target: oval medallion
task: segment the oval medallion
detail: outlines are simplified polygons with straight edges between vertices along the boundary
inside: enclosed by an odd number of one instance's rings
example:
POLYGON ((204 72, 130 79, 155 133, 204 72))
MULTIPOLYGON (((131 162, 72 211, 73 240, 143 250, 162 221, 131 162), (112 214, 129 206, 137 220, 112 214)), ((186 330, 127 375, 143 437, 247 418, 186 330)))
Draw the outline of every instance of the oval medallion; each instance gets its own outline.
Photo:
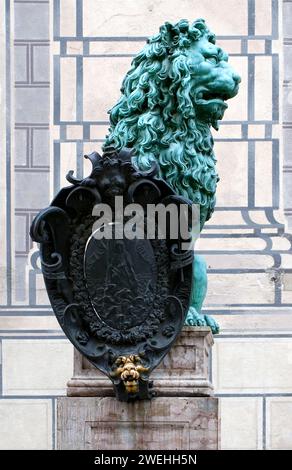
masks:
POLYGON ((88 240, 84 256, 84 273, 88 291, 92 305, 98 317, 112 328, 126 330, 143 323, 153 310, 153 302, 155 294, 157 277, 155 256, 149 240, 106 239, 98 240, 93 234, 88 240))

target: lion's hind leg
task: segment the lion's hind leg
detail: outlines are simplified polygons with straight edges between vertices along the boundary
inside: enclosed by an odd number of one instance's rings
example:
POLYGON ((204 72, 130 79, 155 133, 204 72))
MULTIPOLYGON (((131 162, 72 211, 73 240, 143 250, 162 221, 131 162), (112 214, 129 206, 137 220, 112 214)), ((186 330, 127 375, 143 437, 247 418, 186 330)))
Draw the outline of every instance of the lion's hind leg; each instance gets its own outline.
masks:
POLYGON ((193 270, 193 276, 191 298, 190 306, 187 315, 186 319, 185 324, 191 326, 209 326, 214 334, 217 334, 219 331, 219 326, 215 320, 211 317, 207 315, 203 315, 201 312, 202 307, 207 291, 207 268, 206 263, 203 257, 199 255, 195 255, 194 259, 193 270))

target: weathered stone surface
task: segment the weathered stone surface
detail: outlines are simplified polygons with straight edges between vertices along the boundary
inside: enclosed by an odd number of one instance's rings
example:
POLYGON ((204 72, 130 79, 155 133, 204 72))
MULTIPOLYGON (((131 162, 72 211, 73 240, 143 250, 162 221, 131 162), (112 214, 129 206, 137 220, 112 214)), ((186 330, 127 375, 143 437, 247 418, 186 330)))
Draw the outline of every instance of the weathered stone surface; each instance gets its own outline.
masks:
POLYGON ((110 380, 96 369, 76 351, 74 359, 74 375, 68 384, 67 394, 72 397, 57 398, 57 437, 59 449, 123 450, 132 449, 150 450, 161 449, 169 450, 180 449, 218 449, 218 399, 208 396, 213 393, 213 387, 209 380, 210 351, 213 343, 213 337, 209 328, 204 327, 198 328, 184 327, 176 343, 160 365, 151 376, 158 396, 151 400, 137 401, 133 403, 119 402, 114 396, 114 391, 110 380))
POLYGON ((93 450, 128 450, 132 449, 149 450, 161 449, 166 450, 182 449, 187 450, 213 450, 218 448, 218 399, 211 397, 178 397, 174 399, 170 397, 155 398, 151 401, 139 401, 132 403, 122 403, 111 397, 98 398, 88 397, 70 398, 64 397, 57 400, 57 425, 58 449, 93 450))
MULTIPOLYGON (((158 368, 153 371, 151 378, 154 383, 154 388, 158 396, 209 396, 213 394, 213 387, 209 379, 209 373, 210 353, 213 342, 213 337, 209 327, 202 327, 198 328, 188 327, 184 327, 177 341, 158 368)), ((95 368, 83 357, 75 350, 74 365, 74 376, 68 383, 67 396, 114 396, 113 387, 109 379, 95 368)))

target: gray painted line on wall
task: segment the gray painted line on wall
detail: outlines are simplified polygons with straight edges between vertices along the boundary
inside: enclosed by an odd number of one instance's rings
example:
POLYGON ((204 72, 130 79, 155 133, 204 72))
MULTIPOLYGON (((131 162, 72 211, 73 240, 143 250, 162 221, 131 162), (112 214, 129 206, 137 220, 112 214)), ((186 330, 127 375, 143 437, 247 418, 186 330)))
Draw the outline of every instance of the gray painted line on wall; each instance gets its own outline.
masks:
MULTIPOLYGON (((136 54, 132 53, 116 53, 94 54, 89 53, 89 48, 86 54, 84 51, 82 55, 75 53, 66 54, 66 45, 67 41, 60 41, 61 47, 60 53, 60 57, 65 57, 72 58, 80 56, 82 57, 97 58, 128 58, 135 57, 136 54)), ((257 52, 249 53, 228 53, 228 57, 246 57, 250 56, 255 57, 263 57, 272 55, 271 50, 269 53, 269 46, 267 52, 263 52, 255 53, 257 52)), ((265 40, 270 44, 271 44, 271 40, 265 40)), ((87 43, 86 43, 89 47, 88 41, 87 43)))
POLYGON ((83 57, 81 56, 77 56, 76 59, 76 120, 82 122, 83 122, 83 57))
POLYGON ((10 23, 11 19, 10 14, 10 0, 5 0, 6 38, 5 36, 6 48, 6 62, 5 64, 6 68, 5 73, 6 71, 6 258, 7 272, 6 276, 7 298, 7 304, 11 306, 12 300, 12 281, 11 277, 12 267, 11 238, 11 160, 11 56, 10 43, 11 25, 10 23))
POLYGON ((53 0, 53 33, 54 37, 56 37, 60 36, 60 0, 53 0))
POLYGON ((36 275, 35 271, 31 270, 29 272, 29 304, 31 305, 35 305, 36 303, 36 275))
MULTIPOLYGON (((69 339, 64 335, 62 331, 58 332, 58 334, 44 334, 46 335, 33 334, 33 330, 27 335, 23 335, 23 330, 20 330, 20 334, 16 334, 14 329, 14 331, 10 331, 11 335, 6 336, 0 331, 0 340, 8 341, 17 339, 18 340, 40 340, 38 339, 47 340, 67 340, 69 343, 69 339)), ((219 333, 221 334, 214 335, 215 340, 235 339, 287 339, 292 338, 292 333, 277 333, 270 334, 266 333, 260 334, 243 334, 245 333, 240 334, 236 333, 232 334, 228 333, 229 334, 219 333)))
POLYGON ((281 305, 282 303, 282 286, 280 282, 275 282, 274 287, 275 291, 274 296, 274 303, 277 305, 281 305))
POLYGON ((215 397, 222 398, 242 398, 240 397, 247 398, 252 397, 256 398, 256 397, 260 398, 265 397, 267 398, 272 397, 292 397, 292 393, 279 392, 278 394, 277 392, 271 393, 246 393, 242 392, 244 393, 215 393, 215 397))
MULTIPOLYGON (((23 314, 26 311, 30 311, 49 312, 53 311, 51 305, 46 304, 29 306, 27 305, 19 305, 19 304, 11 306, 3 305, 4 304, 0 305, 0 313, 2 309, 2 311, 11 312, 15 311, 15 312, 24 310, 23 314)), ((41 270, 39 270, 39 273, 41 273, 41 270)))
POLYGON ((12 400, 24 399, 33 400, 42 400, 44 399, 49 400, 54 399, 60 397, 66 397, 66 393, 65 390, 63 395, 60 394, 56 395, 49 395, 51 394, 45 395, 4 395, 0 396, 0 401, 3 400, 12 400))
MULTIPOLYGON (((44 167, 29 167, 27 168, 19 166, 14 168, 15 173, 23 173, 21 174, 28 173, 38 173, 36 174, 44 173, 48 173, 50 169, 47 165, 47 167, 43 166, 44 167)), ((16 207, 15 208, 16 211, 20 209, 16 207)))
POLYGON ((248 191, 248 208, 253 208, 255 205, 255 142, 253 141, 248 141, 248 173, 247 177, 248 179, 247 183, 248 191))
POLYGON ((92 141, 92 139, 90 139, 90 124, 88 123, 83 125, 83 141, 92 141))
POLYGON ((270 140, 274 141, 274 139, 272 137, 272 125, 271 123, 267 123, 266 125, 265 123, 265 140, 270 140))
POLYGON ((262 446, 265 451, 266 448, 266 431, 267 433, 266 424, 266 398, 264 395, 262 405, 262 446))
MULTIPOLYGON (((37 334, 47 334, 52 335, 54 334, 63 335, 63 333, 61 329, 25 329, 21 328, 21 329, 14 328, 8 329, 4 329, 0 328, 0 332, 1 334, 8 333, 15 333, 13 332, 18 331, 22 334, 26 333, 37 334)), ((40 337, 44 337, 43 335, 40 337)))
MULTIPOLYGON (((246 55, 248 51, 248 42, 246 38, 245 38, 241 40, 241 55, 246 55)), ((227 54, 230 55, 232 54, 227 54)))
POLYGON ((57 193, 60 188, 60 144, 55 142, 54 142, 53 146, 54 152, 53 156, 54 160, 54 167, 53 171, 54 183, 54 188, 53 190, 55 195, 57 193))
POLYGON ((2 350, 2 340, 0 340, 0 395, 2 395, 3 391, 3 375, 2 371, 3 373, 2 363, 3 359, 2 350))
MULTIPOLYGON (((60 120, 60 57, 55 55, 53 56, 54 78, 54 107, 53 111, 54 119, 54 125, 55 125, 59 124, 60 120)), ((69 125, 69 120, 68 123, 69 125)))
POLYGON ((7 317, 5 316, 14 317, 45 317, 43 316, 53 317, 55 313, 51 312, 36 312, 32 310, 31 311, 29 310, 28 312, 28 308, 31 308, 31 306, 26 306, 25 311, 21 310, 23 311, 0 311, 0 317, 7 317))
POLYGON ((65 57, 67 56, 66 52, 67 46, 67 41, 61 41, 60 44, 60 55, 59 53, 58 57, 65 57))
MULTIPOLYGON (((272 306, 273 311, 267 311, 269 310, 264 311, 256 310, 251 311, 250 309, 246 310, 226 309, 221 309, 211 308, 207 307, 202 309, 202 313, 205 314, 210 314, 218 316, 243 316, 241 317, 253 315, 267 316, 267 317, 276 315, 275 314, 275 307, 272 306)), ((292 311, 288 312, 281 312, 281 309, 286 309, 285 305, 281 304, 280 309, 277 308, 277 313, 279 314, 281 313, 288 316, 292 316, 292 311)))
POLYGON ((273 121, 279 121, 279 89, 280 85, 279 74, 279 56, 273 53, 272 58, 272 117, 273 121))
POLYGON ((76 144, 76 166, 77 172, 76 170, 77 175, 77 178, 83 178, 83 151, 83 141, 79 140, 78 140, 76 144))
POLYGON ((242 140, 248 140, 248 125, 247 123, 243 123, 241 126, 242 132, 242 140))
POLYGON ((31 123, 33 122, 27 123, 28 122, 24 123, 18 122, 16 123, 15 124, 15 129, 24 129, 28 128, 41 129, 49 129, 49 123, 31 123))
MULTIPOLYGON (((250 274, 259 273, 267 273, 267 269, 265 268, 221 268, 208 268, 208 273, 211 274, 235 274, 233 275, 240 274, 245 274, 252 273, 250 274)), ((285 269, 285 273, 292 273, 292 269, 285 269)), ((276 266, 270 266, 269 269, 270 269, 276 266)))
POLYGON ((85 38, 83 41, 83 56, 87 56, 86 57, 90 55, 89 52, 89 40, 88 42, 85 38))
POLYGON ((278 0, 272 0, 272 35, 273 39, 278 39, 279 37, 279 9, 278 0))
MULTIPOLYGON (((85 36, 77 39, 80 41, 84 40, 94 42, 145 42, 151 36, 151 32, 148 36, 85 36)), ((271 34, 261 35, 256 35, 249 34, 245 35, 216 35, 217 40, 241 40, 245 39, 246 40, 250 39, 254 40, 256 39, 258 40, 273 39, 271 34)), ((59 41, 64 40, 69 41, 73 41, 78 38, 75 36, 66 36, 54 35, 54 41, 59 41)))
POLYGON ((265 42, 265 50, 264 55, 271 55, 272 53, 272 41, 268 39, 266 39, 265 42))
MULTIPOLYGON (((15 317, 44 317, 42 316, 54 317, 54 313, 49 310, 42 310, 44 311, 37 310, 37 307, 31 306, 27 306, 19 308, 19 310, 7 310, 6 306, 0 308, 0 317, 6 317, 4 316, 15 317), (22 309, 25 308, 25 310, 22 309)), ((252 312, 248 309, 249 310, 237 309, 231 309, 226 307, 226 309, 222 308, 222 304, 220 308, 206 306, 203 310, 204 313, 208 313, 213 312, 217 315, 249 315, 254 314, 266 316, 275 315, 275 312, 267 310, 265 311, 258 311, 256 310, 252 312)), ((281 310, 281 309, 285 310, 288 305, 282 304, 277 311, 281 310)), ((274 306, 269 304, 264 304, 264 307, 274 309, 274 306)), ((258 307, 258 304, 254 304, 253 307, 258 307)), ((292 316, 292 312, 286 313, 287 315, 291 314, 292 316)))
POLYGON ((212 348, 210 348, 210 354, 208 359, 209 365, 209 379, 212 385, 213 381, 213 372, 212 363, 213 365, 212 356, 213 358, 212 348))
POLYGON ((83 38, 83 0, 76 0, 76 38, 83 38))
MULTIPOLYGON (((276 307, 278 308, 283 307, 285 308, 292 307, 292 303, 283 303, 280 305, 278 305, 274 303, 242 303, 238 304, 234 303, 226 303, 225 306, 227 308, 251 308, 256 307, 260 308, 263 307, 263 308, 276 307)), ((209 303, 208 308, 212 308, 214 309, 218 307, 218 308, 222 308, 222 304, 209 303)))
MULTIPOLYGON (((279 250, 275 251, 266 249, 261 250, 230 250, 226 251, 218 250, 200 250, 200 254, 208 254, 212 255, 217 254, 232 255, 236 254, 238 255, 242 254, 261 255, 259 254, 266 255, 282 254, 286 254, 289 252, 286 250, 279 250)), ((220 238, 219 235, 218 238, 220 238)))
MULTIPOLYGON (((292 393, 283 393, 279 392, 271 393, 246 393, 215 393, 214 396, 218 398, 264 398, 262 397, 271 398, 275 397, 279 398, 292 397, 292 393)), ((32 400, 55 399, 59 397, 66 397, 66 393, 64 390, 64 395, 59 394, 57 395, 49 395, 51 394, 45 395, 4 395, 0 396, 0 400, 11 400, 25 399, 32 400)))
MULTIPOLYGON (((121 58, 134 57, 136 54, 111 53, 107 54, 90 54, 89 51, 86 55, 84 52, 81 56, 77 53, 75 54, 67 54, 66 52, 62 52, 64 53, 60 54, 61 57, 76 57, 80 56, 80 57, 99 58, 121 58)), ((62 40, 61 43, 62 45, 62 40)))
MULTIPOLYGON (((254 83, 255 63, 255 57, 250 55, 248 57, 248 107, 247 105, 248 111, 248 121, 249 123, 253 122, 255 118, 254 115, 254 83)), ((271 121, 266 121, 269 122, 271 121)))
POLYGON ((273 140, 272 143, 272 200, 273 208, 278 210, 280 202, 279 199, 280 199, 279 195, 280 189, 280 184, 279 163, 279 140, 273 140))
MULTIPOLYGON (((67 128, 66 126, 61 124, 59 130, 60 128, 60 140, 59 138, 58 142, 64 141, 68 141, 67 138, 67 131, 66 133, 67 128)), ((57 142, 57 140, 54 141, 57 142)))
MULTIPOLYGON (((265 215, 267 219, 272 225, 278 222, 277 221, 276 218, 275 220, 273 209, 269 207, 266 207, 265 210, 265 215)), ((288 238, 287 235, 286 233, 286 238, 288 238)), ((282 223, 281 225, 283 227, 284 227, 282 223)))
MULTIPOLYGON (((207 313, 213 312, 214 315, 255 315, 253 314, 262 315, 275 315, 275 312, 268 312, 270 311, 262 312, 258 311, 254 312, 250 312, 250 310, 238 310, 234 309, 230 310, 230 308, 222 309, 222 304, 211 304, 215 307, 219 306, 220 308, 216 309, 215 313, 209 304, 202 312, 207 313)), ((35 305, 29 305, 29 312, 17 311, 0 311, 0 317, 8 317, 6 316, 15 317, 54 317, 54 313, 51 311, 34 311, 35 305)), ((235 304, 234 306, 238 308, 243 307, 275 308, 274 304, 235 304)), ((283 304, 279 306, 279 307, 284 309, 288 307, 292 307, 292 304, 283 304)))
POLYGON ((39 82, 27 83, 17 82, 19 83, 15 84, 14 88, 19 89, 28 89, 33 88, 31 89, 40 88, 49 88, 49 82, 39 82))
POLYGON ((248 0, 248 35, 250 36, 254 36, 255 34, 255 0, 248 0))
POLYGON ((57 439, 56 432, 56 424, 57 426, 56 419, 56 400, 54 396, 51 400, 52 400, 52 449, 55 450, 56 448, 56 437, 57 439))
MULTIPOLYGON (((247 138, 214 138, 214 142, 265 142, 269 141, 272 142, 276 140, 272 138, 251 138, 245 137, 247 138)), ((105 138, 101 139, 91 139, 89 135, 90 134, 86 134, 89 136, 86 138, 81 139, 85 142, 95 143, 103 143, 105 140, 105 138)), ((60 131, 60 139, 56 139, 55 141, 58 142, 62 142, 75 143, 77 140, 72 138, 68 139, 64 138, 61 133, 60 131)), ((78 122, 74 121, 70 124, 77 125, 82 125, 82 121, 78 122)), ((61 126, 65 127, 62 120, 62 122, 61 126)))
MULTIPOLYGON (((228 234, 224 234, 224 238, 232 238, 236 239, 241 238, 254 238, 254 233, 226 233, 228 234)), ((200 236, 200 238, 217 238, 218 235, 218 237, 223 234, 218 233, 218 234, 215 233, 207 234, 203 232, 200 236)), ((262 234, 262 239, 264 239, 267 243, 268 239, 267 241, 268 238, 266 234, 262 234)), ((278 234, 274 234, 272 235, 276 235, 278 234)))
POLYGON ((24 4, 27 3, 44 4, 49 4, 49 0, 14 0, 14 3, 24 4))
POLYGON ((60 336, 54 335, 56 336, 52 335, 36 336, 38 335, 32 336, 34 335, 27 336, 23 336, 20 334, 21 335, 6 336, 0 335, 0 339, 6 341, 13 340, 17 339, 17 340, 21 339, 22 340, 30 340, 47 339, 51 340, 49 339, 67 340, 67 342, 69 342, 68 338, 63 334, 63 337, 61 334, 60 336))
MULTIPOLYGON (((219 121, 219 125, 222 126, 228 125, 257 124, 278 124, 278 121, 257 119, 259 120, 254 121, 244 120, 231 120, 219 121)), ((61 120, 62 124, 69 125, 75 124, 82 125, 86 124, 93 125, 104 125, 109 126, 109 120, 105 121, 103 120, 77 121, 73 121, 61 120)), ((24 122, 23 126, 27 126, 29 124, 25 123, 24 122)), ((59 59, 59 56, 55 56, 53 57, 58 57, 59 59)), ((16 125, 20 125, 22 124, 18 124, 16 125)), ((37 124, 35 125, 39 125, 41 124, 37 124)))
POLYGON ((276 339, 283 338, 292 338, 292 333, 288 333, 268 334, 267 333, 261 334, 262 333, 254 334, 243 334, 245 333, 240 334, 234 333, 236 334, 227 334, 221 333, 218 335, 214 335, 217 340, 224 339, 229 339, 238 338, 236 339, 245 338, 252 339, 252 338, 256 339, 256 338, 260 339, 265 338, 267 339, 272 338, 276 339))
POLYGON ((60 122, 64 125, 73 125, 71 124, 78 125, 86 125, 84 124, 93 125, 109 125, 109 121, 80 121, 76 120, 74 121, 70 121, 64 120, 60 121, 60 119, 54 124, 59 124, 60 122))
MULTIPOLYGON (((249 208, 245 206, 217 206, 215 209, 215 211, 245 211, 246 214, 249 209, 249 208)), ((253 211, 260 211, 267 210, 271 209, 270 206, 257 206, 251 209, 253 211)))

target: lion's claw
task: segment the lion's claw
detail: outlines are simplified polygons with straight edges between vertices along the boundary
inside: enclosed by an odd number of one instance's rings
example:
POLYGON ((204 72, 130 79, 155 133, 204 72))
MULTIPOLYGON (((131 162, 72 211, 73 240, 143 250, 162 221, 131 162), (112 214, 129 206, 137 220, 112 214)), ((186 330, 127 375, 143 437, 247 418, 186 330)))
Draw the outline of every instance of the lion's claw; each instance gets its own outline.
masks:
POLYGON ((211 329, 213 334, 218 334, 219 332, 219 326, 217 322, 212 317, 208 315, 204 315, 205 320, 208 327, 209 326, 211 329))
POLYGON ((187 316, 185 321, 185 325, 190 326, 198 326, 196 327, 205 326, 209 326, 211 329, 213 334, 218 334, 219 332, 219 326, 217 322, 210 316, 206 315, 203 315, 199 313, 192 307, 190 307, 188 311, 187 316))
POLYGON ((203 315, 199 314, 193 307, 190 307, 185 321, 185 325, 192 326, 207 326, 207 324, 203 315))

